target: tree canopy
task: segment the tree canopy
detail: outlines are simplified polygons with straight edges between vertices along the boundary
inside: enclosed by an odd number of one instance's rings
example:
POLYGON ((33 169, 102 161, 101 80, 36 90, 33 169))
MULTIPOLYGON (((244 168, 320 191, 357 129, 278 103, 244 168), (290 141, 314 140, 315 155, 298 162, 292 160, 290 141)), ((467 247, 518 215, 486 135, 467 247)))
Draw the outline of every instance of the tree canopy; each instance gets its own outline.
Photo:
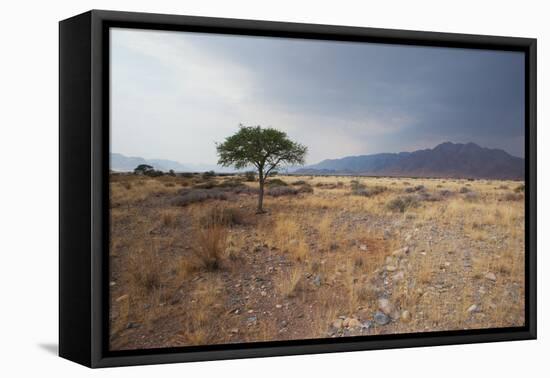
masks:
POLYGON ((301 165, 305 163, 305 156, 307 152, 307 147, 289 139, 286 133, 272 128, 263 128, 260 126, 246 126, 240 125, 239 131, 231 136, 227 137, 223 143, 220 143, 216 146, 219 159, 218 164, 222 166, 228 167, 232 166, 237 169, 241 169, 252 166, 256 168, 259 176, 260 194, 258 207, 258 211, 262 213, 263 191, 265 180, 269 175, 274 173, 276 168, 285 165, 301 165))

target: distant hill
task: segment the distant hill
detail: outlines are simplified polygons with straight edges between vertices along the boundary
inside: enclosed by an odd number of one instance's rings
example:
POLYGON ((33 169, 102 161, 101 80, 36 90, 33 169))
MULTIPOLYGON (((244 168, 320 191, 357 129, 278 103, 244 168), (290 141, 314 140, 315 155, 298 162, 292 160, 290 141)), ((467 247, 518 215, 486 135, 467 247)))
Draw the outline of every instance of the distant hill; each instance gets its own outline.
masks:
POLYGON ((465 144, 446 142, 439 145, 432 149, 425 149, 412 152, 390 153, 344 157, 345 158, 324 160, 319 163, 296 170, 293 174, 343 174, 385 176, 427 177, 483 178, 492 179, 524 179, 524 159, 515 157, 500 149, 492 149, 481 147, 474 143, 465 144))
POLYGON ((133 171, 138 165, 143 164, 147 164, 152 166, 156 169, 166 172, 172 169, 177 172, 182 172, 190 170, 183 165, 178 162, 169 160, 159 159, 145 159, 141 157, 128 157, 124 155, 117 153, 111 153, 111 169, 114 171, 123 171, 121 172, 133 171))

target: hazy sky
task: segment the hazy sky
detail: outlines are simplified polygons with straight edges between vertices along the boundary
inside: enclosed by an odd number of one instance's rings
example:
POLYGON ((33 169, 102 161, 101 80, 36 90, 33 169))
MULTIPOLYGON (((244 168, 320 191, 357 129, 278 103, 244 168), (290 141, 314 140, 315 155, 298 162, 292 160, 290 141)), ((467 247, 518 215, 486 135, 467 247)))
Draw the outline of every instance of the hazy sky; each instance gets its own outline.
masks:
POLYGON ((212 164, 217 161, 215 144, 238 130, 238 124, 270 126, 285 131, 293 139, 310 147, 306 163, 311 164, 324 159, 363 154, 408 151, 432 147, 444 141, 476 143, 486 147, 501 148, 516 156, 524 156, 524 62, 523 53, 306 40, 121 29, 111 29, 111 151, 133 156, 170 159, 186 164, 212 164))

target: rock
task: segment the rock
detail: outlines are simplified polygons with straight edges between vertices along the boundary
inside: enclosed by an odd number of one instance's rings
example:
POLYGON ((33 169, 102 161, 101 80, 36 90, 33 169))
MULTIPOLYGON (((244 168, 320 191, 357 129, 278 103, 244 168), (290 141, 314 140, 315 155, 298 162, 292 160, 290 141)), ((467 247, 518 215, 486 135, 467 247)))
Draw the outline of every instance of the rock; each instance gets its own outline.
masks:
POLYGON ((392 252, 392 256, 399 257, 401 257, 405 255, 409 252, 409 248, 410 247, 406 246, 405 247, 398 249, 392 252))
POLYGON ((409 311, 407 310, 403 310, 401 314, 401 321, 408 323, 411 319, 411 315, 409 311))
POLYGON ((249 314, 255 313, 253 312, 255 311, 251 309, 247 311, 249 314))
POLYGON ((276 304, 275 308, 276 307, 278 309, 282 308, 282 305, 280 304, 276 304))
POLYGON ((360 250, 363 251, 367 251, 367 245, 365 244, 360 244, 359 247, 360 250))
POLYGON ((378 302, 379 306, 379 308, 384 314, 388 315, 393 312, 394 308, 390 301, 386 298, 380 298, 378 302))
POLYGON ((477 312, 479 311, 479 307, 475 304, 472 304, 467 310, 468 313, 477 312))
POLYGON ((486 274, 485 277, 487 279, 494 282, 497 279, 495 274, 490 272, 486 274))
POLYGON ((236 334, 240 331, 239 330, 238 328, 232 328, 230 331, 230 333, 235 334, 236 334))
POLYGON ((393 265, 387 265, 386 268, 387 271, 389 272, 393 272, 398 269, 397 268, 397 267, 393 265))
POLYGON ((115 301, 117 302, 121 302, 129 299, 129 295, 127 294, 125 294, 117 298, 116 299, 115 301))
POLYGON ((265 296, 263 297, 267 296, 267 292, 265 291, 261 291, 260 295, 261 293, 261 296, 265 296))
POLYGON ((255 316, 251 316, 247 318, 247 322, 250 323, 255 323, 257 321, 257 317, 255 316))
POLYGON ((131 329, 138 328, 140 326, 139 323, 134 322, 130 322, 128 323, 127 323, 126 327, 127 329, 131 329))
POLYGON ((333 328, 339 329, 343 328, 343 322, 345 322, 341 319, 337 319, 333 321, 331 325, 332 325, 333 328))
POLYGON ((111 286, 109 287, 112 287, 116 285, 116 282, 115 281, 111 281, 109 285, 111 286))
POLYGON ((374 321, 379 325, 385 325, 389 323, 390 321, 390 317, 382 312, 379 311, 375 313, 374 317, 374 321))
POLYGON ((313 280, 313 284, 317 287, 320 287, 321 285, 321 277, 318 273, 318 276, 317 274, 313 280))
POLYGON ((399 271, 392 276, 392 280, 397 282, 403 280, 404 278, 404 273, 403 271, 399 271))
POLYGON ((373 322, 369 320, 366 321, 361 324, 361 328, 364 329, 369 329, 373 327, 373 322))
POLYGON ((343 327, 348 328, 358 328, 361 326, 361 322, 357 319, 353 318, 347 318, 342 322, 343 327))

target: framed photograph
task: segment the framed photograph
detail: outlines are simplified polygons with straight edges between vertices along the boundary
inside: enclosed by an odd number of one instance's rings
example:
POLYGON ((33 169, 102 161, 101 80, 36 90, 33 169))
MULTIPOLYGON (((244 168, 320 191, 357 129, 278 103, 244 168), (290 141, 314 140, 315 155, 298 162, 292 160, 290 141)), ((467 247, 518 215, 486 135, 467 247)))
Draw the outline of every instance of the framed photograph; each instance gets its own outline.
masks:
POLYGON ((536 44, 534 39, 103 11, 93 11, 60 22, 60 356, 91 367, 145 364, 531 339, 536 338, 536 44))

